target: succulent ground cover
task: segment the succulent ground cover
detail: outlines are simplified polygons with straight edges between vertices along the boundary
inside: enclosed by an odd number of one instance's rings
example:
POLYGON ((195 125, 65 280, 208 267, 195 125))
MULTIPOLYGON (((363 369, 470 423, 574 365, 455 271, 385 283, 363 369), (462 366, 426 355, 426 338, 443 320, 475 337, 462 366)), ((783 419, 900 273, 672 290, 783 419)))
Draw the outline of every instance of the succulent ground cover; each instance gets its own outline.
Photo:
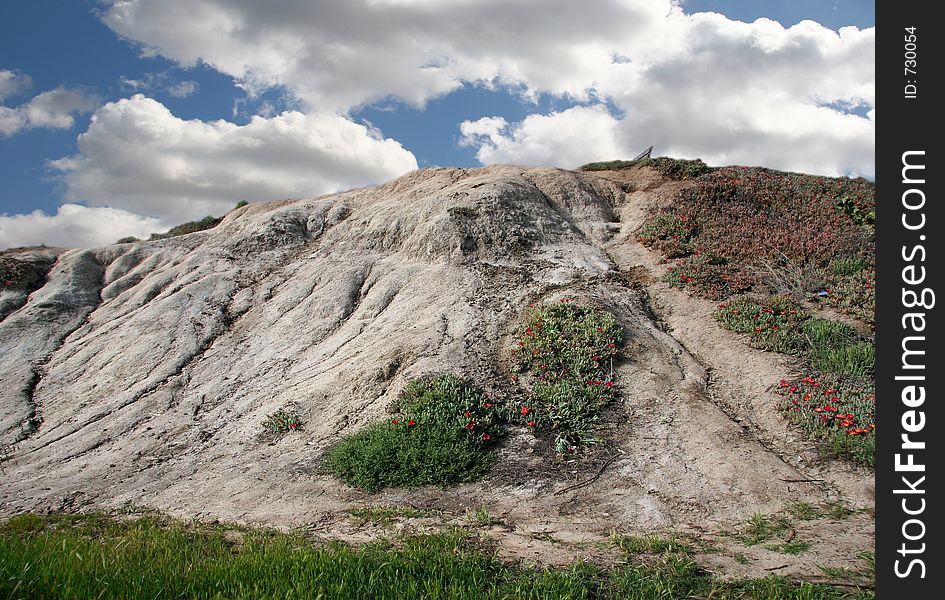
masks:
POLYGON ((833 454, 847 457, 860 464, 874 466, 875 436, 875 389, 872 383, 864 380, 825 377, 821 378, 808 375, 798 380, 782 380, 777 388, 782 400, 779 407, 793 423, 800 427, 811 436, 824 442, 825 448, 833 454))
POLYGON ((529 307, 525 314, 516 344, 512 351, 512 371, 530 391, 512 413, 519 423, 529 427, 538 435, 552 435, 555 450, 558 454, 575 453, 581 446, 597 441, 593 431, 602 409, 617 397, 617 391, 612 362, 618 357, 623 331, 616 319, 609 313, 565 299, 558 302, 529 307))
POLYGON ((716 300, 747 291, 789 294, 799 298, 815 297, 872 324, 874 266, 875 184, 862 179, 834 178, 779 172, 761 168, 727 167, 706 174, 677 194, 672 204, 650 216, 639 231, 639 241, 678 261, 670 267, 666 278, 671 284, 686 288, 703 297, 716 300))
POLYGON ((800 304, 804 301, 819 302, 873 325, 875 305, 875 269, 874 254, 875 185, 863 179, 833 178, 780 172, 759 168, 728 167, 706 174, 675 196, 673 203, 650 216, 638 232, 638 240, 673 260, 663 278, 668 283, 702 297, 721 301, 715 317, 722 327, 745 334, 751 347, 798 356, 808 371, 804 378, 779 387, 786 400, 779 407, 789 419, 813 437, 823 440, 828 451, 866 465, 873 464, 873 372, 876 354, 873 340, 845 323, 811 316, 800 304), (830 396, 824 404, 806 382, 825 382, 826 389, 845 389, 844 395, 830 396))

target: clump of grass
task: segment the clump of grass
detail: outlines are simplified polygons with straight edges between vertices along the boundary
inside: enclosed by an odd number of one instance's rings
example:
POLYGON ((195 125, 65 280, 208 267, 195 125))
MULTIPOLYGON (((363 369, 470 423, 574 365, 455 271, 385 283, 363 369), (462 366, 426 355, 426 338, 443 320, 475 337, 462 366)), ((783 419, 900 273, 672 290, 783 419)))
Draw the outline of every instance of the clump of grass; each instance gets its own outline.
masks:
POLYGON ((824 442, 829 453, 836 456, 843 456, 859 464, 872 467, 874 463, 875 443, 875 391, 872 383, 864 380, 844 379, 823 379, 809 375, 797 381, 782 381, 777 389, 782 398, 779 407, 791 422, 803 429, 807 434, 824 442))
POLYGON ((875 348, 873 344, 861 340, 855 329, 845 323, 817 318, 810 318, 802 324, 801 331, 809 344, 808 358, 813 368, 823 373, 865 378, 873 374, 875 362, 875 348))
POLYGON ((610 314, 565 299, 557 303, 531 307, 526 314, 517 346, 512 351, 513 371, 530 377, 531 391, 527 399, 509 414, 511 419, 539 433, 549 432, 555 434, 554 447, 559 454, 576 451, 579 447, 597 441, 592 432, 601 409, 616 397, 613 363, 618 354, 623 331, 616 319, 610 314))
POLYGON ((791 555, 797 555, 802 554, 811 548, 811 544, 807 542, 801 542, 794 541, 778 544, 766 545, 765 548, 779 553, 791 555))
POLYGON ((399 414, 387 421, 370 425, 339 443, 326 455, 325 468, 352 486, 372 492, 388 486, 416 487, 426 485, 450 485, 478 479, 492 466, 493 458, 489 450, 501 433, 501 407, 463 379, 452 375, 443 375, 413 382, 407 387, 399 403, 399 414))
POLYGON ((188 234, 213 228, 223 221, 223 217, 218 217, 208 216, 203 219, 178 225, 163 233, 153 233, 149 239, 150 241, 170 238, 188 234))
POLYGON ((688 554, 692 551, 686 544, 674 539, 668 539, 653 535, 639 536, 626 535, 613 532, 610 537, 611 544, 629 554, 651 554, 655 555, 672 554, 688 554))
POLYGON ((849 325, 841 322, 811 317, 800 308, 793 299, 785 296, 778 296, 767 299, 740 297, 721 304, 716 312, 716 319, 725 328, 749 335, 749 342, 752 347, 802 356, 807 359, 813 368, 821 373, 863 379, 868 378, 873 374, 875 363, 875 348, 872 342, 867 340, 849 325))
POLYGON ((479 527, 489 527, 499 522, 499 520, 493 516, 487 507, 482 506, 475 510, 467 510, 467 519, 479 527))
POLYGON ((549 598, 647 600, 655 598, 777 598, 787 600, 841 600, 868 596, 840 592, 830 586, 795 582, 774 575, 763 579, 721 580, 701 570, 688 558, 671 555, 657 565, 626 565, 604 568, 581 562, 559 569, 502 565, 495 556, 481 552, 465 533, 455 530, 428 535, 403 535, 391 542, 378 542, 355 547, 339 543, 313 545, 299 532, 288 533, 173 521, 156 517, 114 520, 103 515, 20 515, 0 523, 0 596, 15 598, 156 598, 231 599, 281 598, 287 600, 311 598, 398 600, 405 598, 449 598, 455 600, 522 598, 549 598))
POLYGON ((293 431, 299 431, 303 429, 304 424, 297 412, 284 408, 273 413, 269 414, 262 424, 264 431, 274 436, 280 436, 293 431))
POLYGON ((811 520, 819 518, 821 513, 816 506, 804 501, 797 501, 789 503, 786 508, 787 512, 794 517, 801 520, 811 520))
POLYGON ((775 537, 782 537, 790 528, 790 522, 782 515, 765 515, 757 513, 751 517, 746 525, 737 535, 737 539, 746 545, 751 546, 763 543, 775 537))

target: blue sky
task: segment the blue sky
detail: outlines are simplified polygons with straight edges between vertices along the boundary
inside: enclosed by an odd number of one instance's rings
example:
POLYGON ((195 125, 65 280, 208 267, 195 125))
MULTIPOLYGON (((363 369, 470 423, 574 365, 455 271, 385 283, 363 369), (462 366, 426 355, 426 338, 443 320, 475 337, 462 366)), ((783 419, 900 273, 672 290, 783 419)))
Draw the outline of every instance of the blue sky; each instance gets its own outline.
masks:
POLYGON ((241 199, 253 201, 314 195, 383 181, 419 166, 475 166, 500 162, 571 167, 593 160, 627 157, 652 144, 658 153, 703 158, 712 164, 753 164, 818 173, 873 176, 873 2, 844 0, 686 0, 603 0, 583 10, 566 0, 441 0, 314 2, 306 0, 139 0, 117 4, 109 0, 19 0, 0 3, 0 194, 0 247, 34 244, 90 246, 169 227, 179 221, 221 213, 241 199))

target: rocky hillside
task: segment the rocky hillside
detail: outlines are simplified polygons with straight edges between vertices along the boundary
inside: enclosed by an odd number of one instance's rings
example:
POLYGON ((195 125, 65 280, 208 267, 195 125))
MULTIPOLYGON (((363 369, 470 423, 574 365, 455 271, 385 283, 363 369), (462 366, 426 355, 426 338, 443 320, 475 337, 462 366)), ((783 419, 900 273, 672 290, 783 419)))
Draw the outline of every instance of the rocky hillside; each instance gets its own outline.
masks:
MULTIPOLYGON (((794 501, 859 510, 872 505, 871 474, 863 468, 821 460, 815 447, 776 412, 772 386, 793 368, 788 357, 752 349, 712 320, 715 303, 689 296, 659 280, 666 267, 635 235, 650 210, 667 204, 688 183, 664 177, 654 169, 584 172, 499 166, 478 169, 423 169, 382 185, 319 198, 248 205, 230 212, 216 228, 177 237, 84 250, 21 250, 14 258, 39 264, 35 282, 4 293, 0 325, 0 435, 4 444, 0 513, 145 505, 180 516, 288 526, 305 525, 327 536, 360 540, 371 535, 349 523, 350 507, 379 504, 426 507, 450 516, 483 506, 500 519, 490 533, 510 556, 554 562, 588 554, 614 530, 720 536, 739 530, 754 514, 778 514, 794 501), (319 469, 321 458, 341 438, 385 417, 407 382, 426 374, 458 372, 497 397, 513 397, 521 391, 507 364, 514 330, 528 304, 566 299, 612 312, 624 329, 620 360, 614 365, 620 400, 601 419, 602 446, 565 460, 528 432, 515 433, 501 444, 499 463, 483 481, 444 489, 390 490, 371 495, 349 488, 319 469), (281 409, 301 415, 305 429, 277 439, 265 436, 265 419, 281 409)), ((757 547, 707 555, 704 560, 730 572, 816 572, 816 565, 839 564, 872 547, 872 517, 860 511, 842 522, 819 517, 792 525, 791 531, 814 544, 810 553, 791 558, 757 547)))

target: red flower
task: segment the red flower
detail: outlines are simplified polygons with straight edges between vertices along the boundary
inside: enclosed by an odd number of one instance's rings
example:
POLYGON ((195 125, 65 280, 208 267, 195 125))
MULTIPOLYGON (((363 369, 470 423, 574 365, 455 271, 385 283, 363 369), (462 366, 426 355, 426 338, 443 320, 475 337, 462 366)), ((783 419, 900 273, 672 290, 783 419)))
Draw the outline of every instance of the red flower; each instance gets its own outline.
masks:
POLYGON ((535 426, 535 422, 534 421, 530 421, 525 424, 529 427, 533 427, 535 426))
POLYGON ((522 416, 529 414, 530 410, 529 407, 525 406, 523 406, 520 411, 522 416))
POLYGON ((485 402, 484 407, 489 408, 493 407, 495 405, 492 403, 486 403, 485 402))
POLYGON ((483 440, 487 440, 491 439, 491 438, 490 434, 486 433, 484 433, 482 434, 482 438, 483 440))
POLYGON ((592 355, 591 360, 595 361, 599 361, 600 359, 600 357, 598 356, 593 356, 592 355))
POLYGON ((612 348, 616 347, 614 343, 609 343, 608 342, 607 347, 612 348))
POLYGON ((608 387, 613 387, 614 383, 613 381, 607 381, 604 385, 608 387))
POLYGON ((467 429, 471 430, 475 428, 476 424, 477 423, 473 420, 474 421, 470 421, 466 426, 467 429))
POLYGON ((299 425, 296 423, 292 423, 288 425, 290 429, 294 429, 299 425))
POLYGON ((391 422, 391 424, 396 425, 398 424, 398 420, 396 419, 392 419, 391 422))
POLYGON ((416 425, 416 421, 412 419, 410 420, 409 420, 407 424, 408 426, 412 426, 416 425))
POLYGON ((472 413, 470 411, 466 411, 464 414, 465 418, 466 416, 467 418, 472 416, 472 413))

